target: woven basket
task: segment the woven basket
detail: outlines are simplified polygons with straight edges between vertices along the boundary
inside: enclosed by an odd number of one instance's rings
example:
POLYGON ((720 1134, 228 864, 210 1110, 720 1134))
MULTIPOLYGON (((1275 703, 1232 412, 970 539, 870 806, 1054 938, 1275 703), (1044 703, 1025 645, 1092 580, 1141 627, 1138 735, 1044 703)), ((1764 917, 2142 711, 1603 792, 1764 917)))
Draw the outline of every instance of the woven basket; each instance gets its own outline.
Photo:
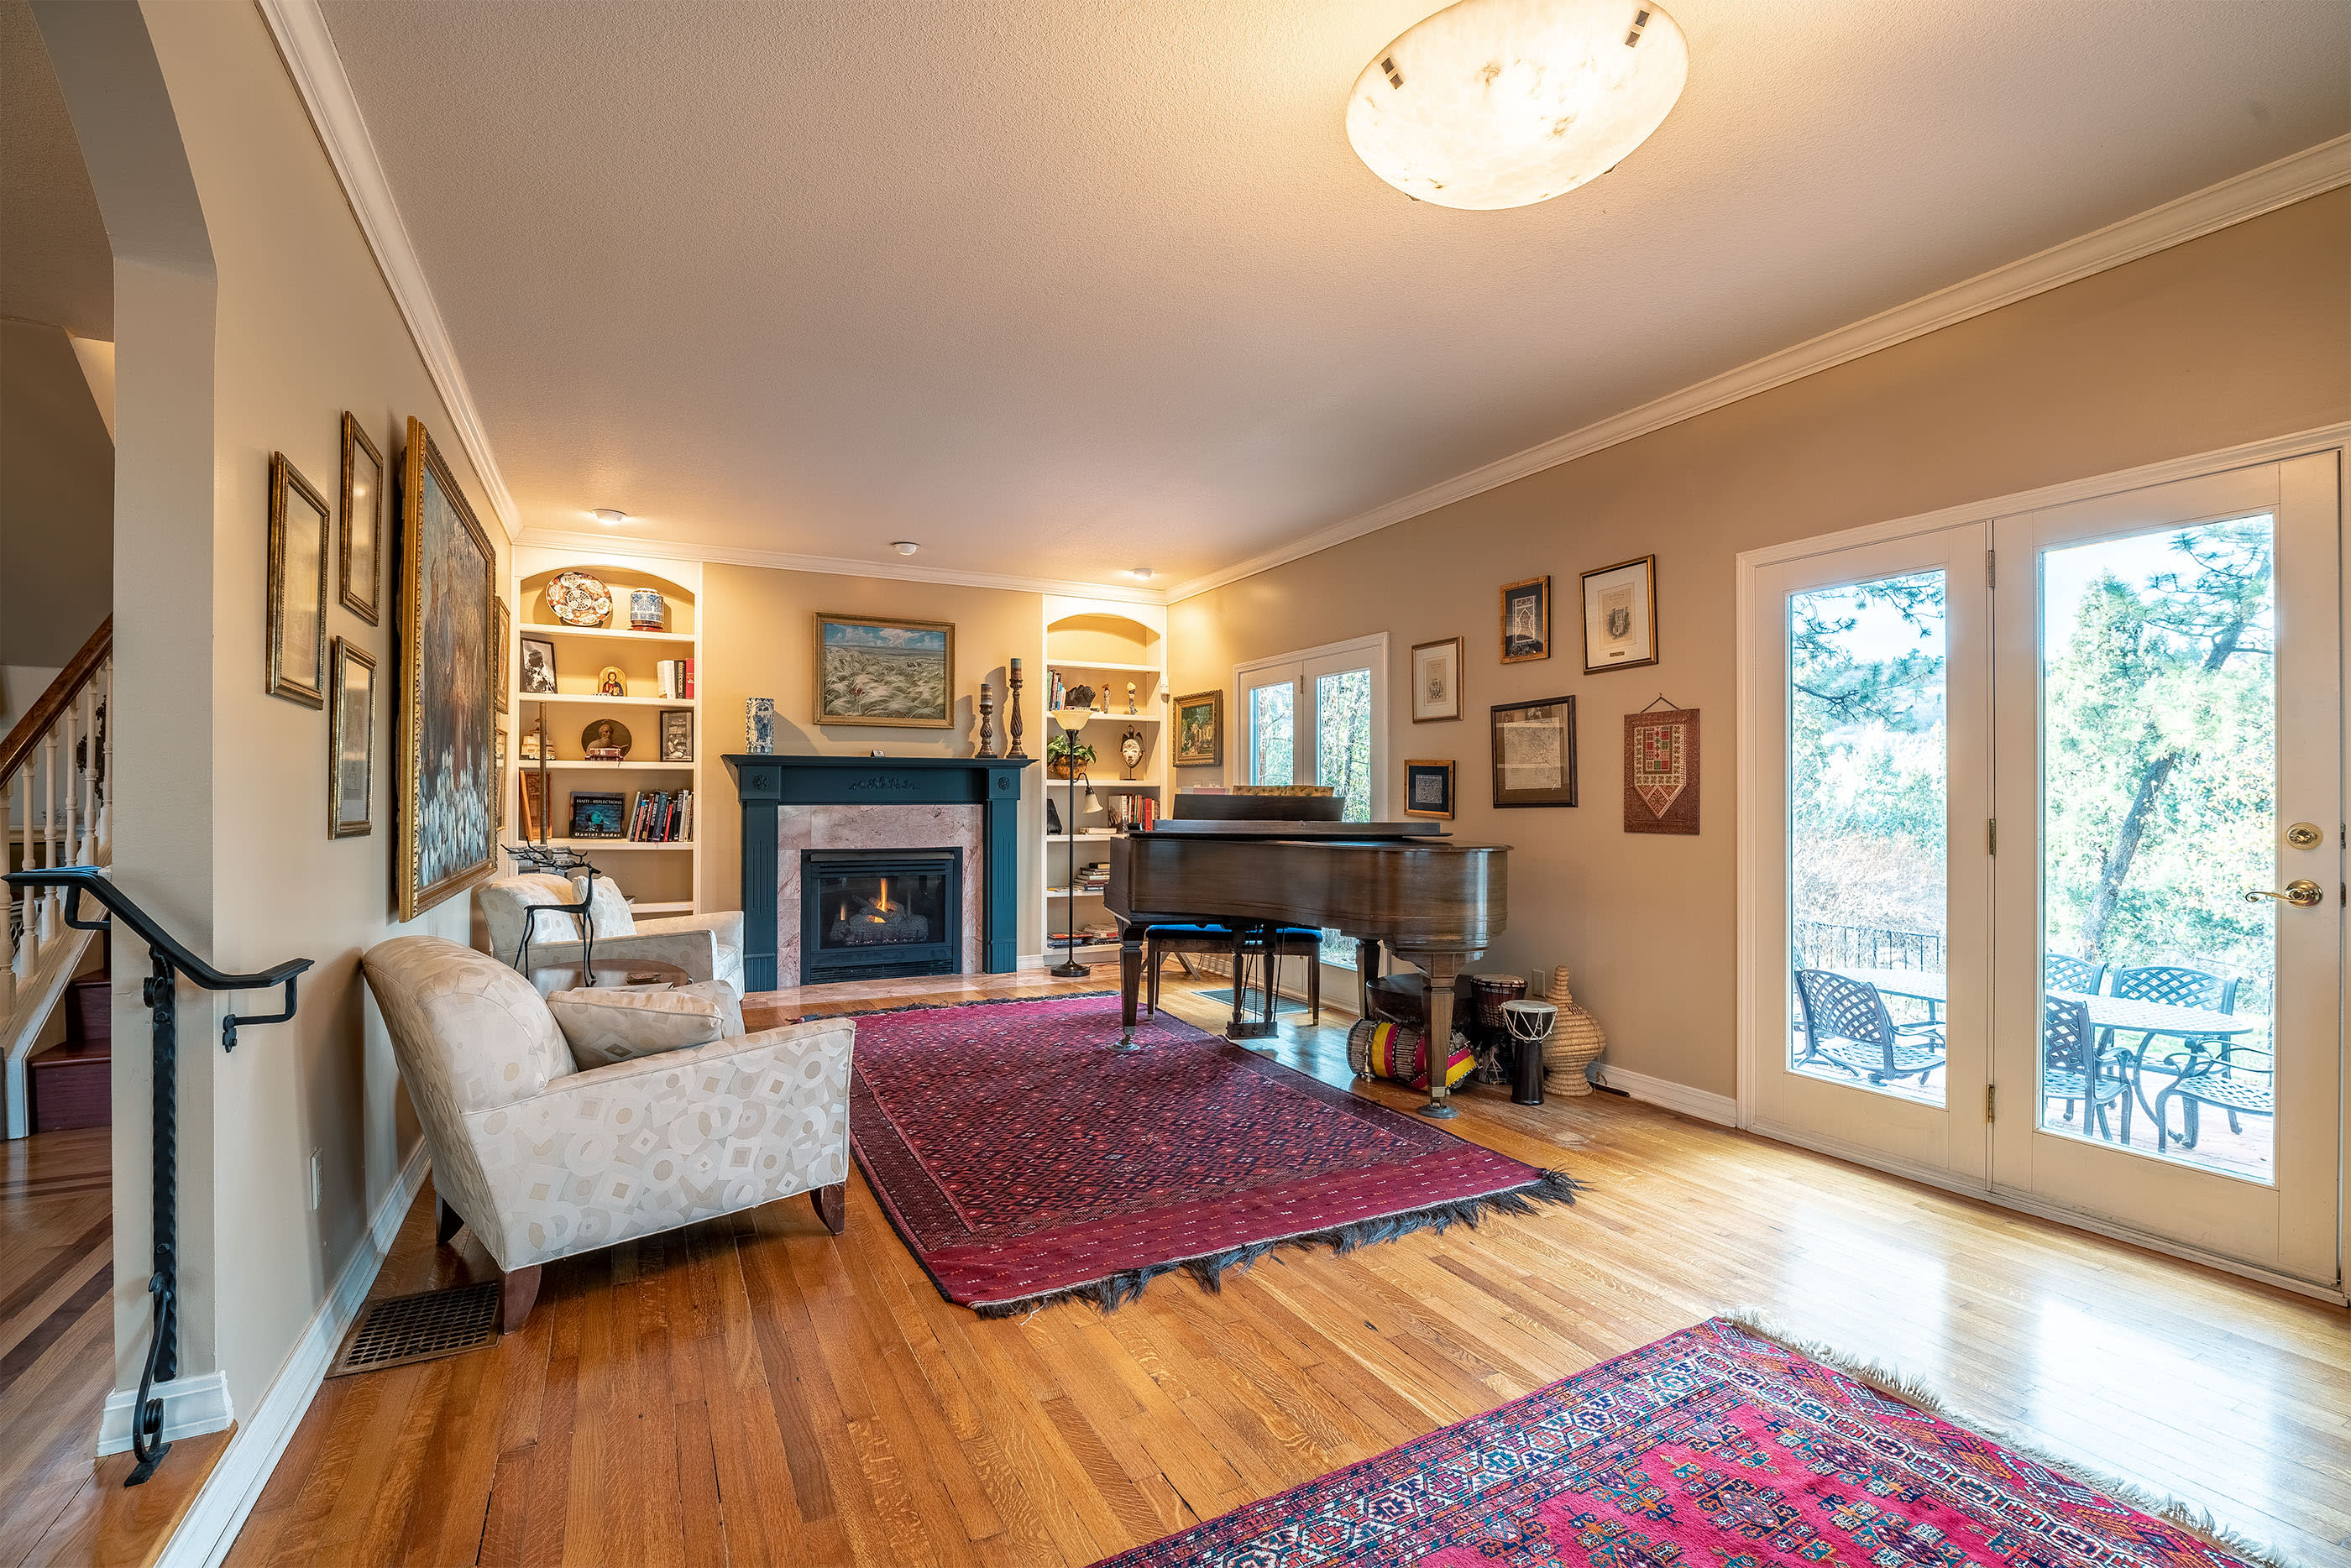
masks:
POLYGON ((1573 999, 1569 985, 1569 971, 1564 964, 1554 969, 1545 1000, 1559 1008, 1556 1023, 1542 1047, 1546 1094, 1580 1097, 1593 1092, 1588 1071, 1606 1049, 1606 1035, 1598 1021, 1573 999))

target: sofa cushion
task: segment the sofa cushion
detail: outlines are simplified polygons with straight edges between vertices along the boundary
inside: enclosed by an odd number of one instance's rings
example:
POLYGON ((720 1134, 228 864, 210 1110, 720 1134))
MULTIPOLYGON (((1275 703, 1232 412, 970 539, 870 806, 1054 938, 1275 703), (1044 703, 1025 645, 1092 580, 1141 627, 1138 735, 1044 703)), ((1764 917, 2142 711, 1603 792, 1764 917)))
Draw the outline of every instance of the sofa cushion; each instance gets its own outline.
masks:
POLYGON ((701 997, 709 1001, 719 1010, 721 1023, 720 1038, 738 1037, 746 1033, 739 992, 722 979, 673 987, 676 994, 701 997))
MULTIPOLYGON (((638 930, 628 900, 616 883, 609 877, 600 875, 593 883, 590 917, 595 936, 599 938, 633 935, 638 930)), ((572 878, 566 902, 577 902, 587 881, 584 874, 572 878)))
POLYGON ((699 986, 680 989, 601 987, 558 991, 546 1001, 579 1068, 584 1071, 619 1062, 701 1044, 721 1038, 726 1027, 726 1011, 699 986))
POLYGON ((523 912, 531 906, 561 906, 576 902, 578 897, 566 878, 545 873, 529 873, 499 878, 484 885, 479 893, 492 954, 511 965, 522 940, 527 918, 533 944, 577 941, 581 939, 577 919, 569 914, 544 914, 529 919, 523 912))

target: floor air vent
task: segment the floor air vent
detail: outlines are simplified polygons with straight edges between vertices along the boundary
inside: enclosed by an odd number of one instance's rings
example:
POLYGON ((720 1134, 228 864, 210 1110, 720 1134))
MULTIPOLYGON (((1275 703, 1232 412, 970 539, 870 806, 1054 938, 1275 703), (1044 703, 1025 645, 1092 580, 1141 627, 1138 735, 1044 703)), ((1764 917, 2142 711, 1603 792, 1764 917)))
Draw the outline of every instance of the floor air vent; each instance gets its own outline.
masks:
POLYGON ((496 1280, 370 1303, 326 1376, 329 1378, 441 1358, 496 1345, 501 1286, 496 1280))

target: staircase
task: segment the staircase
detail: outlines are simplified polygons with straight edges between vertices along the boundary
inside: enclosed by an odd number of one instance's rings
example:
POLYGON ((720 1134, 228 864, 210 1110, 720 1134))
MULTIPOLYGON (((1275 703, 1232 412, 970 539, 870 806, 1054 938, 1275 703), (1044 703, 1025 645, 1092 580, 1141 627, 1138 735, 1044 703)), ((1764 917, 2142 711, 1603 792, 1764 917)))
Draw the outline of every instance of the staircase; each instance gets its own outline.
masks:
MULTIPOLYGON (((110 864, 111 733, 108 720, 113 677, 110 616, 0 742, 0 806, 5 806, 5 867, 16 871, 110 864)), ((0 935, 0 1100, 6 1138, 23 1137, 35 1129, 34 1049, 58 1007, 69 1004, 67 1044, 37 1058, 49 1115, 86 1114, 94 1085, 102 1122, 107 1093, 110 996, 104 973, 75 980, 94 933, 68 926, 63 919, 65 895, 55 888, 13 892, 0 935)))

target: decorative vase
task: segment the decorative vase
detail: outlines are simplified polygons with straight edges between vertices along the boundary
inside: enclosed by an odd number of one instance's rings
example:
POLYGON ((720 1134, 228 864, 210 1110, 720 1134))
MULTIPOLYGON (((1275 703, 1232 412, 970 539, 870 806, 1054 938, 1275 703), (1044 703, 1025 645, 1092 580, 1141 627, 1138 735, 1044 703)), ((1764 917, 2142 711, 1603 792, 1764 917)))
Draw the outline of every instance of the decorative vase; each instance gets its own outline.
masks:
POLYGON ((636 588, 630 591, 629 610, 631 629, 658 631, 666 630, 666 607, 664 597, 659 591, 646 588, 636 588))
POLYGON ((773 755, 775 701, 771 698, 747 698, 747 753, 758 755, 773 755))
POLYGON ((1565 1096, 1583 1096, 1593 1092, 1588 1071, 1606 1049, 1607 1038, 1597 1019, 1575 1002, 1569 988, 1569 970, 1563 963, 1553 970, 1546 999, 1559 1009, 1553 1030, 1542 1046, 1546 1092, 1565 1096))

